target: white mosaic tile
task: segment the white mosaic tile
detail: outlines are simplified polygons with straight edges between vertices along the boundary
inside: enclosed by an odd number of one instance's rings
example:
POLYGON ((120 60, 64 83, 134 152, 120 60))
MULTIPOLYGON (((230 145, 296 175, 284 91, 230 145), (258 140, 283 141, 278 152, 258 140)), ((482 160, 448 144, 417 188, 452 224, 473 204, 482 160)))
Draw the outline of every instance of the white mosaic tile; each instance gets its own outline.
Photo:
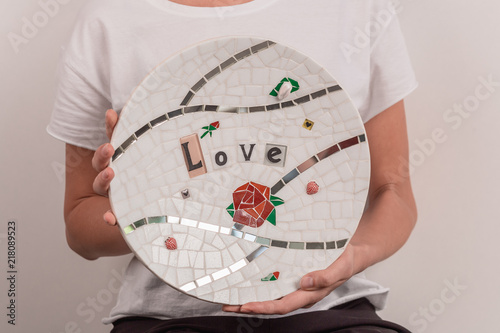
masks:
POLYGON ((117 175, 111 184, 110 201, 125 239, 140 260, 168 284, 190 295, 212 302, 234 304, 279 298, 297 289, 299 280, 306 272, 325 268, 340 256, 356 228, 364 208, 368 189, 370 172, 369 153, 362 121, 346 94, 331 75, 305 55, 283 45, 254 38, 224 38, 205 42, 168 59, 155 68, 137 89, 121 113, 111 143, 117 149, 111 165, 117 175), (280 85, 292 85, 291 93, 281 101, 277 96, 280 85))

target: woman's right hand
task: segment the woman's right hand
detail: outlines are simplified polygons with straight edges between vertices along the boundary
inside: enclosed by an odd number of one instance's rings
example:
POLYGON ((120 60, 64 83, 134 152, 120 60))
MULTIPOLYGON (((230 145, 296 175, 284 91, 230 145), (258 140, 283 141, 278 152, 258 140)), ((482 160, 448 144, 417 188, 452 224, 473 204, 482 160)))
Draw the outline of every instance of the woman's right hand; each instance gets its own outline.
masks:
MULTIPOLYGON (((93 183, 93 190, 98 194, 107 197, 110 184, 114 177, 114 173, 113 169, 109 167, 109 163, 114 153, 114 149, 110 143, 105 143, 98 148, 95 152, 92 159, 92 166, 98 173, 98 174, 93 183)), ((105 120, 106 134, 110 140, 118 119, 118 116, 115 110, 110 109, 106 111, 105 120)), ((115 216, 109 209, 102 218, 110 225, 116 225, 117 221, 115 216)))

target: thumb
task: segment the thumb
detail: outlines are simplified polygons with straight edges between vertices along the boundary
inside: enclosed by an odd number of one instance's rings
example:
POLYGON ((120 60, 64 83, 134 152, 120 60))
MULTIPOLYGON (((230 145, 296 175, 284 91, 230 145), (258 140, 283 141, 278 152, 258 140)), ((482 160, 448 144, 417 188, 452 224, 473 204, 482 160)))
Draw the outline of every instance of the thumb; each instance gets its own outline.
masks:
POLYGON ((106 132, 108 139, 112 140, 111 139, 113 132, 118 120, 118 116, 117 112, 112 109, 108 109, 106 112, 105 117, 105 124, 106 132))
POLYGON ((300 289, 305 290, 311 291, 339 285, 341 284, 340 278, 335 270, 330 267, 324 270, 316 271, 307 274, 301 279, 300 284, 300 289))
POLYGON ((300 282, 300 288, 304 290, 312 291, 325 288, 331 288, 332 290, 336 288, 352 277, 356 272, 354 262, 354 255, 350 243, 346 249, 338 259, 325 269, 311 272, 305 275, 300 282))
POLYGON ((315 287, 315 283, 313 274, 309 274, 303 277, 302 278, 300 282, 300 289, 305 290, 312 290, 316 289, 315 287))

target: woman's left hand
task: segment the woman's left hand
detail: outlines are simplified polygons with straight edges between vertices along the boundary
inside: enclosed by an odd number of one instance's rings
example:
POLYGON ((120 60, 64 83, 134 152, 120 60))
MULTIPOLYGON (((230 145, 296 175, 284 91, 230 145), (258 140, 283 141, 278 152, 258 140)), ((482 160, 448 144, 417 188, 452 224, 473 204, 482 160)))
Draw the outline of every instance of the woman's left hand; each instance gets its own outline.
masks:
POLYGON ((355 274, 354 255, 354 250, 352 245, 348 244, 342 255, 326 269, 309 273, 302 277, 300 284, 300 289, 277 300, 258 302, 253 302, 242 305, 224 305, 222 310, 228 312, 232 312, 248 314, 286 314, 298 309, 310 307, 321 300, 342 284, 349 279, 355 274))

